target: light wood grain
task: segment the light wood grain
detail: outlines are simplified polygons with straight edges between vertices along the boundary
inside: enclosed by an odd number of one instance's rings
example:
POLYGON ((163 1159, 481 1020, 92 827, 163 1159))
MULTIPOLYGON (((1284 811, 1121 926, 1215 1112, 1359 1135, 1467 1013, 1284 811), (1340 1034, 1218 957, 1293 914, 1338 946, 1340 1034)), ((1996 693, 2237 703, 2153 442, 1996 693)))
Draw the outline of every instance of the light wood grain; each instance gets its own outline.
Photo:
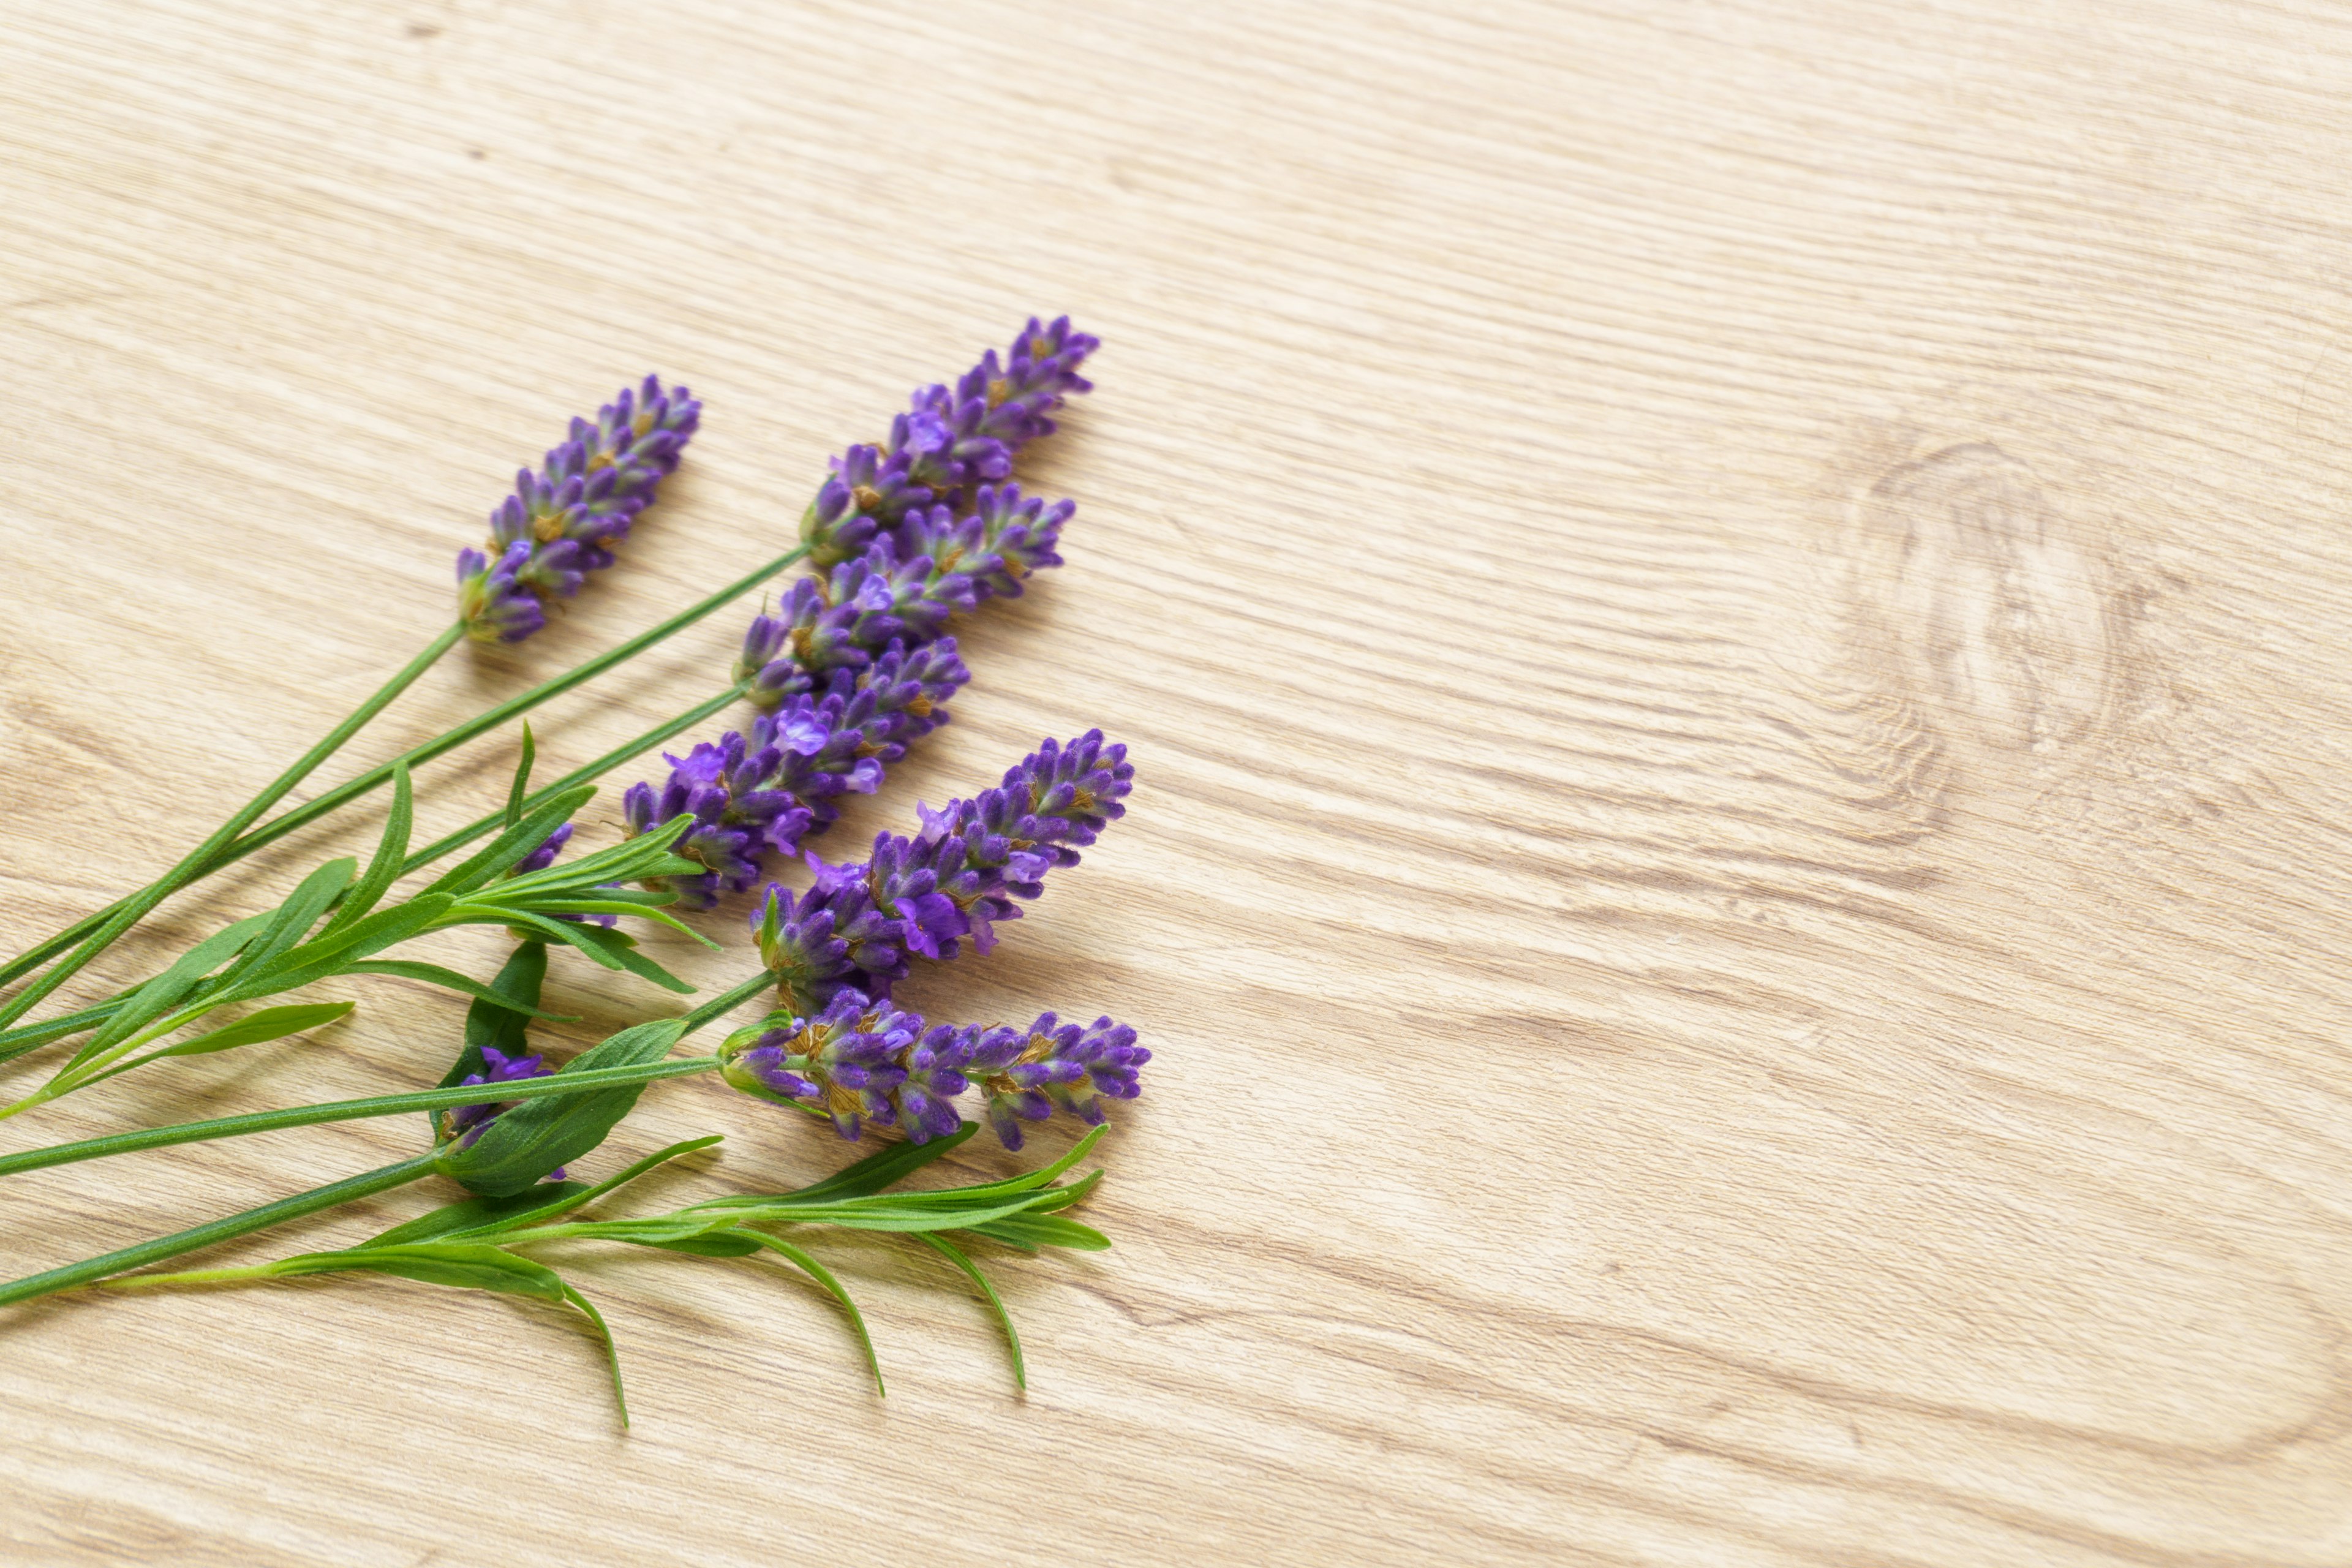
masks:
MULTIPOLYGON (((1039 309, 1102 332, 1097 392, 1033 472, 1080 503, 1063 572, 965 634, 975 684, 843 838, 988 778, 1040 735, 1100 724, 1135 748, 1135 809, 987 960, 923 978, 913 999, 960 1016, 1117 1012, 1158 1052, 1091 1213, 1117 1250, 1003 1267, 1034 1374, 1021 1400, 974 1303, 904 1248, 827 1245, 870 1306, 893 1392, 877 1403, 825 1303, 767 1268, 582 1255, 623 1345, 638 1425, 616 1434, 588 1344, 535 1309, 387 1282, 45 1303, 0 1322, 0 1555, 25 1563, 1455 1563, 2316 1565, 2352 1563, 2352 922, 2346 916, 2352 689, 2349 12, 2315 3, 1230 4, 85 5, 10 0, 0 61, 0 340, 8 367, 0 934, 11 951, 142 879, 241 800, 445 622, 450 554, 562 420, 650 367, 707 398, 705 433, 626 561, 540 640, 450 660, 353 748, 356 767, 619 638, 776 547, 832 451, 1039 309)), ((39 1173, 0 1184, 0 1266, 11 1276, 397 1157, 407 1123, 315 1130, 39 1173)), ((452 1047, 455 1007, 382 980, 348 1026, 21 1119, 5 1145, 429 1081, 452 1047)), ((724 1130, 725 1156, 663 1191, 732 1190, 824 1170, 835 1146, 699 1081, 652 1093, 614 1150, 724 1130)), ((731 611, 547 715, 541 756, 578 762, 707 690, 741 625, 731 611)), ((368 831, 367 811, 219 877, 92 971, 88 995, 368 831)), ((424 775, 426 826, 480 810, 512 761, 480 746, 424 775)), ((579 1045, 659 1000, 571 966, 557 980, 579 1045)), ((421 1189, 241 1254, 359 1236, 429 1201, 421 1189)), ((660 948, 708 984, 740 970, 740 906, 709 919, 729 954, 660 948)))

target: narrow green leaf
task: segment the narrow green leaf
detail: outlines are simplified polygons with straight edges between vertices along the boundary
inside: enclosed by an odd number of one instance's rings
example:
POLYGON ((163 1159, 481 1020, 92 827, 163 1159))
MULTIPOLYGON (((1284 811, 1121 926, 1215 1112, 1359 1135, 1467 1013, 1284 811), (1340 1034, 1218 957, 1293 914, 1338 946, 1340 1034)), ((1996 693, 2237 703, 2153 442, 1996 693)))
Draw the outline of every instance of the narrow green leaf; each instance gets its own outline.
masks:
POLYGON ((864 1195, 880 1191, 963 1144, 980 1130, 977 1123, 964 1121, 955 1132, 920 1143, 899 1142, 858 1161, 827 1177, 788 1194, 792 1198, 808 1201, 828 1201, 842 1197, 864 1195))
POLYGON ((242 984, 247 975, 270 964, 281 954, 294 947, 352 882, 358 870, 356 860, 346 856, 326 863, 310 874, 272 914, 259 935, 244 950, 236 963, 223 973, 222 980, 232 988, 242 984))
POLYGON ((827 1225, 845 1228, 892 1233, 971 1228, 988 1222, 1023 1213, 1039 1200, 1024 1194, 969 1198, 952 1193, 935 1194, 879 1194, 829 1204, 780 1203, 762 1208, 729 1208, 718 1211, 743 1223, 755 1221, 804 1225, 827 1225))
POLYGON ((739 1233, 754 1238, 759 1245, 787 1258, 809 1275, 842 1306, 850 1320, 877 1384, 877 1394, 887 1396, 875 1348, 860 1310, 839 1281, 813 1257, 801 1248, 780 1238, 756 1232, 746 1231, 739 1233))
MULTIPOLYGON (((672 855, 667 847, 670 839, 661 837, 693 824, 691 816, 682 816, 669 823, 571 861, 557 863, 495 886, 497 893, 534 894, 551 889, 579 889, 614 880, 635 880, 666 870, 687 872, 703 869, 698 864, 672 855)), ((674 901, 675 895, 655 894, 666 902, 674 901)))
MULTIPOLYGON (((718 1144, 723 1136, 713 1134, 677 1142, 642 1159, 593 1187, 575 1182, 543 1184, 502 1199, 475 1199, 471 1203, 499 1205, 498 1211, 478 1222, 463 1223, 450 1227, 469 1237, 500 1235, 551 1219, 594 1202, 679 1156, 718 1144)), ((453 1210, 467 1206, 462 1204, 450 1205, 453 1210)))
POLYGON ((413 788, 405 763, 394 762, 393 772, 394 796, 384 829, 368 868, 316 939, 322 942, 353 925, 373 911, 400 874, 413 827, 413 788))
POLYGON ((470 1234, 485 1230, 513 1215, 529 1216, 550 1205, 550 1200, 559 1195, 583 1197, 591 1189, 584 1183, 543 1184, 503 1197, 472 1197, 436 1208, 369 1239, 362 1247, 398 1246, 470 1234))
POLYGON ((102 1030, 76 1052, 68 1064, 68 1071, 159 1017, 173 1007, 212 969, 240 952, 257 936, 271 917, 266 912, 234 923, 192 948, 164 972, 134 991, 102 1030))
POLYGON ((593 925, 549 921, 569 934, 572 945, 593 957, 600 955, 611 967, 625 970, 677 994, 692 994, 698 989, 638 952, 635 941, 624 933, 593 925))
POLYGON ((992 1285, 972 1259, 943 1237, 926 1233, 919 1238, 940 1253, 971 1279, 987 1302, 1004 1334, 1011 1357, 1016 1386, 1026 1393, 1025 1364, 1017 1331, 1003 1301, 992 1285))
POLYGON ((596 793, 593 786, 584 784, 551 796, 545 804, 530 811, 481 849, 430 884, 427 891, 463 895, 483 888, 534 849, 596 793))
MULTIPOLYGON (((376 974, 414 979, 446 988, 484 1001, 499 1001, 499 994, 489 987, 445 966, 414 961, 378 960, 354 963, 340 968, 340 974, 376 974)), ((527 1017, 557 1022, 579 1022, 579 1016, 557 1015, 532 1008, 513 1010, 527 1017)))
POLYGON ((232 1024, 176 1043, 154 1055, 161 1057, 185 1057, 208 1054, 281 1038, 336 1021, 352 1012, 355 1003, 344 1002, 285 1005, 259 1010, 232 1024))
POLYGON ((371 1247, 292 1257, 271 1266, 280 1276, 350 1271, 373 1271, 452 1288, 473 1289, 522 1295, 558 1304, 565 1303, 565 1283, 549 1268, 490 1246, 458 1243, 425 1243, 371 1247))
POLYGON ((529 788, 529 782, 535 756, 535 743, 530 723, 526 721, 522 726, 520 760, 511 783, 502 818, 505 827, 511 829, 521 821, 529 788))
POLYGON ((390 908, 378 910, 342 931, 280 954, 267 963, 236 975, 215 1001, 242 1000, 289 991, 340 973, 342 965, 365 960, 369 955, 434 928, 453 901, 446 895, 422 894, 390 908))
POLYGON ((632 1237, 616 1237, 637 1245, 696 1256, 720 1258, 739 1258, 762 1250, 763 1243, 746 1231, 720 1230, 702 1235, 669 1239, 632 1237))
POLYGON ((661 910, 609 896, 609 890, 602 889, 577 897, 549 897, 512 902, 501 900, 493 907, 554 917, 573 914, 608 914, 645 920, 684 934, 705 946, 717 951, 719 944, 661 910))
POLYGON ((519 931, 541 932, 541 940, 551 940, 580 950, 599 965, 619 972, 624 968, 604 944, 592 942, 580 934, 582 928, 573 923, 558 921, 529 912, 469 902, 459 909, 475 912, 471 923, 502 923, 519 931))
POLYGON ((1081 1223, 1053 1215, 1023 1214, 963 1228, 1030 1252, 1047 1246, 1090 1252, 1108 1249, 1112 1244, 1105 1235, 1081 1223))
POLYGON ((603 1343, 607 1358, 622 1426, 625 1430, 630 1425, 616 1345, 612 1334, 597 1309, 582 1294, 567 1283, 564 1287, 565 1299, 588 1319, 603 1343))

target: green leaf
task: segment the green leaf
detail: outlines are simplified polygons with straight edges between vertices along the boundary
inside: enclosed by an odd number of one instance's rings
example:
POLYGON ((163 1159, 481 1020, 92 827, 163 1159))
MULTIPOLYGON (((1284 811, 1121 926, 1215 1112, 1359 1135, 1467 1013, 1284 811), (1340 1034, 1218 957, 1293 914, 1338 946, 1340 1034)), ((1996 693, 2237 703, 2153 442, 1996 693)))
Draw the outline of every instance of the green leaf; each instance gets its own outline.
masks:
POLYGON ((583 1195, 592 1191, 585 1183, 568 1182, 541 1184, 503 1197, 471 1197, 436 1209, 370 1238, 362 1247, 370 1247, 410 1244, 486 1230, 516 1215, 528 1217, 551 1205, 551 1200, 562 1196, 583 1195))
POLYGON ((1101 1233, 1080 1223, 1052 1215, 1022 1214, 962 1228, 1029 1252, 1046 1247, 1092 1251, 1108 1249, 1112 1243, 1101 1233))
MULTIPOLYGON (((461 973, 440 965, 414 961, 378 960, 360 962, 342 966, 339 972, 343 974, 380 974, 417 980, 461 993, 481 1001, 500 1002, 499 993, 461 973)), ((579 1021, 579 1016, 556 1015, 533 1008, 509 1009, 527 1017, 559 1022, 579 1021)), ((543 945, 534 941, 528 945, 543 950, 543 945)))
POLYGON ((482 1289, 520 1295, 565 1305, 565 1284, 551 1268, 491 1246, 457 1243, 429 1243, 407 1245, 371 1246, 337 1252, 299 1255, 270 1266, 281 1277, 344 1271, 374 1271, 452 1288, 482 1289))
POLYGON ((503 815, 504 826, 510 829, 521 822, 535 754, 535 744, 530 726, 526 720, 522 726, 520 761, 512 780, 503 815))
POLYGON ((599 889, 593 893, 574 897, 547 897, 490 906, 504 910, 518 910, 551 918, 574 914, 608 914, 641 919, 674 930, 715 951, 720 945, 661 910, 646 907, 638 902, 612 896, 611 889, 599 889))
POLYGON ((979 1124, 966 1121, 952 1133, 922 1143, 902 1142, 887 1147, 789 1195, 793 1198, 812 1202, 875 1194, 961 1145, 979 1131, 979 1124))
POLYGON ((378 910, 341 931, 305 944, 236 976, 215 1000, 240 1000, 288 991, 341 973, 344 964, 363 961, 371 954, 431 929, 453 902, 446 895, 421 894, 392 908, 378 910))
POLYGON ((593 786, 585 784, 558 793, 499 835, 492 842, 432 883, 426 890, 461 896, 483 888, 534 849, 596 793, 593 786))
POLYGON ((1002 1300, 989 1280, 970 1257, 942 1237, 927 1233, 919 1237, 971 1279, 982 1294, 1004 1334, 1012 1359, 1013 1374, 1017 1387, 1025 1392, 1025 1364, 1017 1331, 1002 1300))
POLYGON ((232 1024, 176 1043, 154 1055, 158 1057, 186 1057, 217 1052, 285 1037, 338 1020, 353 1011, 355 1003, 342 1002, 286 1005, 263 1009, 232 1024))
MULTIPOLYGON (((541 942, 526 941, 519 944, 490 984, 494 998, 478 998, 468 1010, 465 1025, 465 1043, 454 1064, 436 1087, 447 1088, 461 1084, 467 1077, 484 1072, 483 1048, 491 1046, 509 1057, 528 1054, 527 1023, 540 1002, 547 962, 546 947, 541 942)), ((438 1140, 440 1122, 439 1115, 427 1113, 432 1137, 438 1140)))
POLYGON ((247 976, 268 965, 300 941, 330 906, 351 883, 357 871, 357 860, 347 857, 328 862, 308 876, 273 913, 258 937, 244 950, 236 964, 222 975, 232 987, 242 986, 247 976))
POLYGON ((318 936, 321 942, 356 923, 374 909, 397 878, 405 857, 413 826, 413 790, 406 763, 395 761, 393 769, 394 796, 383 832, 367 869, 318 936))
MULTIPOLYGON (((644 1085, 628 1086, 528 1100, 499 1116, 466 1148, 446 1147, 436 1162, 443 1172, 473 1192, 495 1196, 520 1191, 600 1145, 612 1128, 635 1107, 644 1085)), ((684 1019, 649 1021, 617 1033, 566 1064, 565 1072, 650 1063, 665 1058, 687 1030, 684 1019)))
POLYGON ((600 1312, 585 1297, 567 1283, 564 1287, 565 1299, 588 1319, 601 1340, 606 1354, 622 1426, 625 1430, 630 1425, 615 1342, 600 1312))
POLYGON ((971 1228, 997 1219, 1021 1214, 1040 1200, 1024 1194, 969 1196, 960 1190, 942 1194, 887 1194, 823 1205, 794 1202, 774 1203, 764 1207, 730 1207, 720 1211, 740 1221, 836 1226, 845 1228, 885 1232, 912 1232, 971 1228))
POLYGON ((532 929, 551 927, 569 943, 608 967, 632 973, 677 994, 692 994, 698 989, 637 952, 635 940, 621 932, 593 925, 543 920, 538 917, 526 917, 532 929))
POLYGON ((763 1241, 748 1232, 723 1229, 707 1234, 673 1239, 623 1237, 637 1245, 696 1256, 736 1258, 763 1250, 763 1241))
POLYGON ((841 1283, 811 1255, 791 1243, 761 1233, 744 1231, 732 1233, 753 1238, 757 1244, 787 1258, 818 1283, 843 1307, 857 1337, 877 1385, 877 1394, 887 1395, 876 1350, 861 1313, 841 1283))
POLYGON ((493 1046, 508 1057, 528 1052, 528 1016, 537 1011, 548 963, 545 943, 527 940, 519 944, 491 983, 492 998, 485 998, 468 1009, 465 1025, 466 1053, 440 1085, 446 1088, 482 1069, 481 1048, 493 1046))
POLYGON ((76 1052, 67 1067, 76 1067, 149 1024, 173 1007, 213 968, 239 952, 257 937, 271 917, 266 913, 237 921, 194 946, 164 972, 134 991, 105 1027, 76 1052))
POLYGON ((450 1233, 460 1231, 470 1237, 501 1235, 548 1220, 596 1201, 679 1156, 718 1144, 723 1136, 712 1134, 677 1142, 642 1159, 593 1187, 577 1182, 542 1183, 504 1198, 471 1200, 448 1206, 454 1211, 474 1205, 488 1205, 480 1221, 456 1221, 448 1228, 450 1233))

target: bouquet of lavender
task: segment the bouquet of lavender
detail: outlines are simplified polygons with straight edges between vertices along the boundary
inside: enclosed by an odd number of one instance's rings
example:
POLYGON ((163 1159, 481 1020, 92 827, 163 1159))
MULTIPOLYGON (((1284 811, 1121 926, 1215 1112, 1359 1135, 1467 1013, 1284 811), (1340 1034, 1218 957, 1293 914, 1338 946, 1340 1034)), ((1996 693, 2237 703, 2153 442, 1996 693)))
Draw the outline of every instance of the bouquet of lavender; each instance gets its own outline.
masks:
MULTIPOLYGON (((418 1110, 433 1115, 428 1152, 251 1211, 0 1287, 0 1304, 103 1280, 119 1289, 358 1270, 533 1296, 577 1310, 611 1348, 602 1318, 575 1289, 520 1250, 550 1239, 600 1238, 707 1257, 782 1257, 842 1302, 872 1359, 863 1322, 837 1279, 778 1226, 833 1226, 914 1235, 978 1287, 1011 1335, 993 1287, 951 1231, 1024 1248, 1108 1245, 1061 1213, 1095 1184, 1057 1181, 1095 1142, 1107 1100, 1134 1097, 1148 1052, 1108 1017, 1081 1027, 1046 1013, 1024 1027, 928 1023, 889 999, 912 965, 978 950, 1123 809, 1133 770, 1098 733, 1044 745, 990 789, 923 816, 915 835, 881 834, 860 863, 809 861, 814 884, 797 894, 772 882, 751 915, 760 973, 689 1013, 626 1028, 554 1070, 527 1044, 551 944, 682 993, 691 988, 646 956, 614 922, 632 917, 695 934, 668 912, 745 891, 835 819, 841 795, 871 792, 969 679, 948 625, 1050 565, 1073 506, 1024 496, 1009 474, 1021 447, 1049 432, 1095 340, 1033 320, 1007 355, 992 353, 956 384, 919 390, 884 442, 848 449, 803 515, 800 545, 726 591, 538 692, 597 675, 806 553, 821 568, 754 620, 723 691, 606 757, 534 792, 529 730, 506 809, 412 855, 412 767, 545 699, 530 692, 258 830, 259 800, 150 888, 99 917, 90 935, 0 1015, 9 1024, 167 893, 385 781, 394 805, 368 868, 331 860, 271 911, 224 928, 152 979, 64 1016, 0 1032, 0 1062, 80 1032, 90 1037, 9 1115, 143 1066, 285 1038, 349 1012, 348 1001, 272 1007, 172 1039, 215 1010, 341 976, 395 973, 470 994, 466 1047, 437 1089, 147 1130, 0 1157, 0 1175, 150 1147, 418 1110), (627 1220, 576 1216, 656 1164, 719 1141, 689 1140, 590 1188, 568 1179, 656 1080, 709 1071, 754 1098, 825 1120, 845 1139, 878 1127, 904 1142, 811 1186, 627 1220), (355 1247, 247 1268, 124 1276, 127 1271, 434 1175, 475 1194, 355 1247), (1021 1148, 1024 1126, 1065 1114, 1095 1129, 1064 1159, 1023 1177, 938 1194, 884 1191, 976 1131, 959 1108, 969 1093, 1006 1148, 1021 1148), (627 791, 624 842, 562 865, 590 780, 743 697, 758 710, 752 724, 670 758, 670 777, 627 791), (428 931, 465 923, 500 923, 523 942, 489 984, 384 950, 428 931), (670 1058, 679 1040, 773 985, 777 1008, 708 1058, 670 1058), (487 835, 492 841, 410 898, 385 901, 399 878, 487 835)), ((699 405, 650 378, 572 433, 493 514, 490 548, 460 555, 460 633, 517 642, 604 567, 698 424, 699 405)))

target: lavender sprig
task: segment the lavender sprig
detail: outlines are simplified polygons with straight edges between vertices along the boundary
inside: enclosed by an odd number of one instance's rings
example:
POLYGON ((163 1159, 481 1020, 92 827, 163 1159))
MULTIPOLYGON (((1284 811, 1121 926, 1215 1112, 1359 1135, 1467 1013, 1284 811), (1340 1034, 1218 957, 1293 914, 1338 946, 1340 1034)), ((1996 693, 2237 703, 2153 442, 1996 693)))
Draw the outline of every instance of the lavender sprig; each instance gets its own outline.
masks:
POLYGON ((593 422, 573 418, 568 439, 547 453, 540 471, 519 471, 515 491, 492 512, 487 551, 468 548, 457 556, 461 616, 474 639, 519 642, 544 626, 546 602, 576 595, 588 574, 614 564, 613 544, 625 538, 635 517, 652 501, 662 480, 674 471, 698 423, 700 405, 683 386, 667 389, 650 374, 637 390, 625 389, 593 422))
POLYGON ((686 812, 696 823, 671 848, 706 871, 668 884, 692 908, 756 885, 771 853, 791 853, 834 821, 837 795, 871 792, 909 742, 947 718, 941 705, 969 677, 944 632, 950 617, 991 598, 1021 595, 1026 575, 1062 562, 1055 546, 1075 506, 1026 496, 1005 478, 1021 446, 1054 429, 1053 412, 1067 395, 1091 387, 1077 370, 1097 340, 1073 331, 1066 317, 1046 327, 1033 319, 1006 357, 991 351, 955 386, 919 389, 886 445, 854 447, 842 458, 803 522, 819 573, 796 584, 774 611, 753 618, 731 675, 764 718, 677 758, 661 787, 639 783, 625 796, 632 834, 686 812))
POLYGON ((911 957, 952 960, 966 937, 983 953, 994 944, 993 924, 1022 916, 1015 900, 1039 897, 1047 869, 1078 863, 1078 848, 1092 844, 1108 822, 1123 815, 1133 775, 1124 745, 1107 744, 1099 730, 1064 743, 1049 740, 1005 773, 1000 785, 937 811, 921 808, 922 827, 915 837, 880 834, 866 862, 835 866, 811 859, 816 882, 796 900, 782 885, 772 885, 752 919, 763 961, 791 997, 813 1008, 845 990, 887 999, 893 983, 909 973, 911 957))
POLYGON ((828 1116, 842 1137, 855 1141, 866 1124, 896 1127, 917 1144, 954 1133, 962 1122, 953 1101, 975 1085, 984 1094, 987 1123, 1008 1150, 1023 1147, 1023 1121, 1043 1121, 1059 1110, 1091 1126, 1105 1121, 1101 1099, 1134 1099, 1139 1094, 1139 1069, 1151 1058, 1131 1028, 1103 1016, 1082 1027, 1045 1012, 1025 1029, 944 1025, 927 1027, 923 1017, 845 988, 814 1017, 779 1008, 760 1024, 730 1036, 719 1053, 729 1084, 759 1097, 801 1105, 828 1116))

